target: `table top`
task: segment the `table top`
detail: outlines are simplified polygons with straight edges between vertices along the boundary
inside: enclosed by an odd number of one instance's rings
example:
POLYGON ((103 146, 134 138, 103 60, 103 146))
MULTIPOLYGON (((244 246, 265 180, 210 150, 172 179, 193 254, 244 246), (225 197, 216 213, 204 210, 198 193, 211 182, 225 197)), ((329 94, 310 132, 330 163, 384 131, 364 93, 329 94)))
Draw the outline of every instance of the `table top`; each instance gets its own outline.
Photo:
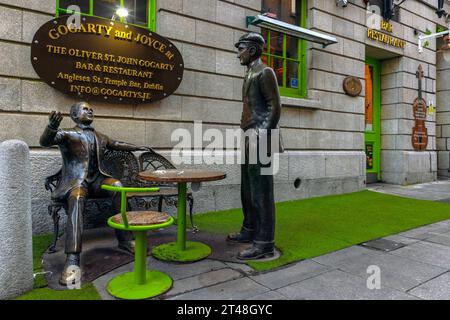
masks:
POLYGON ((162 170, 146 171, 138 173, 138 178, 143 180, 155 182, 197 182, 212 181, 221 180, 226 178, 226 173, 219 171, 208 170, 200 169, 166 169, 162 170))

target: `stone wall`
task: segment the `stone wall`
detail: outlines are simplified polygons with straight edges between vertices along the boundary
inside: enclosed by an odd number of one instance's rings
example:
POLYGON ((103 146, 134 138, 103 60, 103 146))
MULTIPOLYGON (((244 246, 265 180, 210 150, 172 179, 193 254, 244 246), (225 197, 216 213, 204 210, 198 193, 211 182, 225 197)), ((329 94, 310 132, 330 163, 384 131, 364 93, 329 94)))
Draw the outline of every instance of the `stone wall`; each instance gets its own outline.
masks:
POLYGON ((334 1, 312 0, 311 13, 311 25, 314 29, 335 35, 340 43, 323 49, 318 45, 311 46, 312 68, 309 73, 311 80, 310 87, 318 100, 322 100, 332 92, 334 105, 339 107, 339 111, 351 112, 359 117, 361 126, 355 133, 359 143, 355 148, 360 150, 364 149, 364 90, 358 98, 348 98, 342 93, 341 85, 343 78, 348 75, 358 76, 364 83, 364 64, 366 56, 382 60, 381 128, 382 132, 381 143, 381 179, 385 182, 400 184, 408 184, 435 180, 437 175, 436 130, 436 114, 429 115, 426 122, 429 139, 427 150, 423 152, 414 152, 411 143, 411 133, 414 125, 412 107, 413 102, 417 94, 418 84, 415 73, 419 64, 423 67, 425 75, 422 86, 425 100, 436 102, 436 41, 432 40, 420 55, 417 49, 418 37, 414 30, 424 33, 428 30, 435 32, 437 24, 445 24, 444 18, 438 19, 433 9, 425 4, 437 5, 432 1, 409 0, 403 3, 400 9, 400 18, 399 22, 391 21, 393 28, 392 36, 406 40, 405 49, 396 48, 368 39, 366 24, 366 8, 362 0, 351 0, 347 8, 337 8, 334 1), (354 100, 354 104, 347 103, 348 107, 355 105, 355 109, 342 107, 345 100, 354 100), (330 78, 329 71, 335 73, 330 78))
POLYGON ((436 46, 435 41, 430 41, 430 45, 420 54, 417 49, 417 36, 414 32, 414 28, 423 33, 429 30, 435 31, 437 18, 432 9, 417 1, 403 6, 400 11, 400 23, 394 23, 394 29, 398 30, 396 36, 403 38, 407 41, 402 57, 384 60, 382 64, 382 168, 383 181, 401 184, 408 184, 436 180, 436 146, 435 115, 428 115, 426 125, 428 132, 428 144, 426 152, 414 152, 411 142, 411 135, 414 122, 412 104, 418 93, 418 81, 416 74, 419 64, 423 67, 425 77, 422 81, 423 97, 426 101, 435 101, 435 80, 436 76, 435 57, 436 46))
MULTIPOLYGON (((450 59, 446 60, 443 54, 439 53, 437 56, 437 92, 436 115, 437 146, 438 152, 438 175, 445 177, 450 177, 450 96, 450 59)), ((439 45, 443 45, 442 41, 439 45)))
POLYGON ((422 53, 417 50, 417 36, 414 31, 415 29, 424 34, 427 30, 435 32, 438 23, 444 23, 443 19, 439 20, 435 14, 434 10, 421 1, 406 1, 400 9, 400 23, 394 23, 394 29, 399 30, 397 36, 404 38, 407 42, 402 56, 383 61, 382 66, 382 176, 384 181, 399 184, 410 184, 437 180, 436 124, 436 113, 427 116, 426 125, 428 133, 428 145, 425 152, 414 152, 411 142, 411 135, 414 122, 412 103, 418 95, 418 81, 416 74, 419 64, 423 67, 424 77, 422 81, 423 97, 427 103, 431 102, 436 106, 436 40, 431 40, 422 53))
POLYGON ((435 65, 414 59, 407 56, 383 60, 381 73, 382 85, 381 123, 382 129, 382 153, 381 157, 382 171, 382 179, 388 183, 403 184, 410 184, 436 180, 437 176, 436 129, 436 114, 428 115, 425 123, 428 134, 428 144, 425 152, 414 152, 411 140, 412 129, 415 123, 413 113, 413 101, 418 95, 418 80, 415 73, 420 63, 424 69, 424 77, 422 81, 423 97, 427 102, 432 100, 435 105, 435 87, 436 69, 435 65))

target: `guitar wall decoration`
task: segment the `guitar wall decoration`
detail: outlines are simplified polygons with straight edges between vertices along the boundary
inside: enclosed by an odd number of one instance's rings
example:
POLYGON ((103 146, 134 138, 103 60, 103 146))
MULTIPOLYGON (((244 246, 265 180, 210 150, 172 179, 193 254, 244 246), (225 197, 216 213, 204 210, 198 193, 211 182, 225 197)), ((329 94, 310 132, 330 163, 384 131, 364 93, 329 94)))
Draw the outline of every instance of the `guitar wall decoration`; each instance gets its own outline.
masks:
POLYGON ((428 142, 427 128, 425 126, 425 122, 427 115, 427 104, 425 100, 422 96, 422 81, 424 74, 423 70, 420 64, 416 73, 416 77, 418 78, 418 97, 414 101, 413 108, 413 112, 415 121, 415 125, 413 129, 412 138, 412 144, 415 151, 421 151, 426 150, 428 142))

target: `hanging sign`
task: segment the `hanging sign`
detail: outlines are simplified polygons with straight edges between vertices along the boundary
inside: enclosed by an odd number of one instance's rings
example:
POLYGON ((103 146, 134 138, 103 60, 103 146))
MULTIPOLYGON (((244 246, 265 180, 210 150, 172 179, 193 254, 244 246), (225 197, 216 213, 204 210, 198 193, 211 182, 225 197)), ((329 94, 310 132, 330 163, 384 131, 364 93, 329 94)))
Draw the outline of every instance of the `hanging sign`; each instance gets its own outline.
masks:
POLYGON ((182 80, 184 67, 182 57, 175 45, 165 38, 146 29, 96 17, 83 17, 79 26, 67 24, 68 16, 49 21, 38 30, 33 39, 31 50, 31 56, 32 64, 37 74, 48 84, 58 90, 71 96, 85 100, 100 100, 112 103, 125 103, 129 104, 146 103, 157 101, 169 96, 177 89, 182 80))

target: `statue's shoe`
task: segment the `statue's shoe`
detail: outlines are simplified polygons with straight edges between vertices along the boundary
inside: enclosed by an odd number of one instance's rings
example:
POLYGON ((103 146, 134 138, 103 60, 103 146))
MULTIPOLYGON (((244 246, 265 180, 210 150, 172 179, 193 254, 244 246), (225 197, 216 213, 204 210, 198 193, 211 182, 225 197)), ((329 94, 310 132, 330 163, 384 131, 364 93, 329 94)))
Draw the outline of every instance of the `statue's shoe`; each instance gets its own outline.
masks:
POLYGON ((82 274, 80 266, 80 253, 71 253, 66 255, 66 260, 63 272, 61 274, 59 281, 60 284, 66 286, 73 286, 79 288, 81 283, 81 276, 82 274))
POLYGON ((244 232, 241 232, 237 233, 232 233, 227 236, 226 241, 233 243, 249 243, 253 241, 253 236, 249 233, 244 232))
POLYGON ((118 243, 118 248, 128 252, 132 254, 136 253, 135 252, 135 241, 122 241, 118 243))
POLYGON ((81 286, 81 270, 79 266, 75 265, 68 265, 70 266, 66 266, 61 274, 59 281, 60 284, 64 286, 72 286, 78 288, 82 287, 81 286))
POLYGON ((266 258, 273 257, 274 255, 274 251, 273 247, 271 248, 261 248, 257 246, 254 245, 237 254, 237 258, 240 260, 250 260, 266 258))

